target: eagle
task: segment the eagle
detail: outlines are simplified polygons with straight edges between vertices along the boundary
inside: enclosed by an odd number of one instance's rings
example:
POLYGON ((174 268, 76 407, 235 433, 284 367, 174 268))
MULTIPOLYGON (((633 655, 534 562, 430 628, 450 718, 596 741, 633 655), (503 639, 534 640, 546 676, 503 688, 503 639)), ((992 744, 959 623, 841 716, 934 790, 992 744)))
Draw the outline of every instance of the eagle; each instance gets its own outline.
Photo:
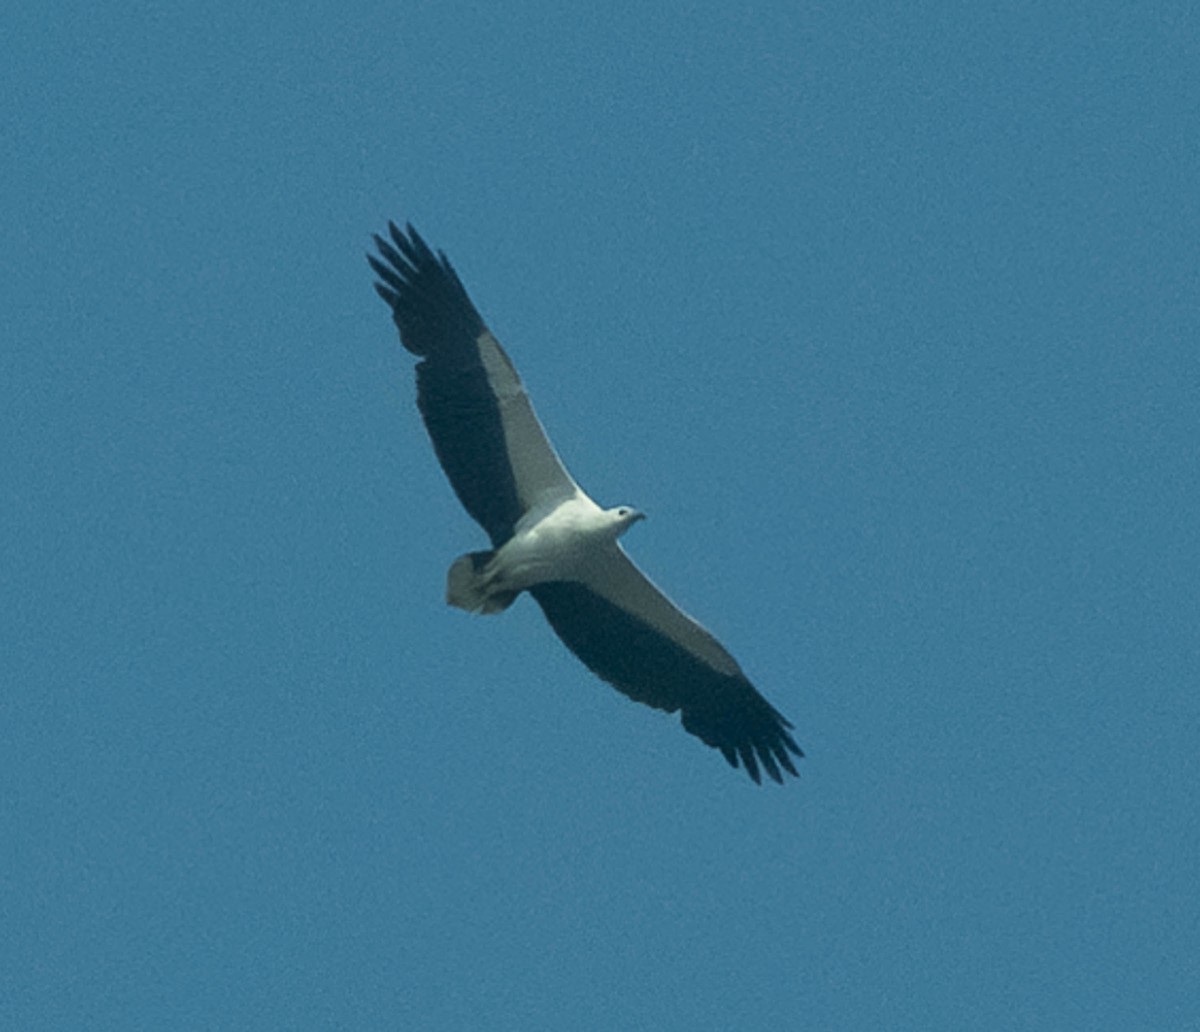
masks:
POLYGON ((403 347, 421 360, 416 364, 417 404, 436 455, 463 508, 485 531, 493 547, 465 554, 453 562, 447 574, 446 602, 478 615, 504 612, 525 591, 535 599, 556 635, 591 671, 633 700, 670 713, 680 712, 683 727, 761 784, 761 769, 779 784, 783 773, 798 775, 792 757, 804 756, 790 733, 792 725, 751 683, 731 654, 702 626, 669 599, 630 559, 619 540, 645 514, 628 504, 605 509, 585 493, 565 467, 546 434, 510 358, 487 327, 446 255, 432 250, 409 223, 404 231, 390 221, 387 236, 373 235, 378 255, 368 254, 377 293, 390 307, 403 347))

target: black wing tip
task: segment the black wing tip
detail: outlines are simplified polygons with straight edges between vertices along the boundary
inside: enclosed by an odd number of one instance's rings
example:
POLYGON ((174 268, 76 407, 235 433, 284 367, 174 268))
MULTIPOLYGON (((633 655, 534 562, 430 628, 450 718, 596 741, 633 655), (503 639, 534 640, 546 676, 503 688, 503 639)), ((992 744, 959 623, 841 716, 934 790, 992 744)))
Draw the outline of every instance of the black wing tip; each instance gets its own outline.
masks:
POLYGON ((791 757, 804 758, 804 754, 788 731, 793 725, 771 708, 778 722, 771 726, 758 728, 755 732, 734 742, 714 743, 731 767, 744 769, 757 786, 763 784, 761 771, 765 770, 770 779, 780 785, 785 784, 784 773, 799 778, 799 773, 791 757))
POLYGON ((371 234, 378 254, 367 253, 367 261, 378 279, 373 287, 391 309, 405 349, 425 357, 448 341, 473 342, 484 329, 483 321, 444 251, 434 252, 409 221, 402 230, 394 221, 388 220, 386 238, 381 234, 371 234))
POLYGON ((429 268, 430 263, 437 264, 428 247, 409 223, 407 227, 411 240, 394 222, 388 221, 388 239, 376 232, 371 235, 375 247, 386 263, 370 252, 366 256, 369 264, 377 276, 398 290, 410 290, 425 276, 438 270, 429 268))
POLYGON ((444 252, 433 250, 409 221, 402 230, 394 221, 389 220, 387 225, 389 241, 376 232, 371 235, 377 249, 387 260, 391 268, 384 266, 372 255, 368 253, 368 260, 375 272, 383 277, 381 266, 391 274, 398 274, 409 284, 423 276, 447 274, 457 282, 457 276, 444 252))

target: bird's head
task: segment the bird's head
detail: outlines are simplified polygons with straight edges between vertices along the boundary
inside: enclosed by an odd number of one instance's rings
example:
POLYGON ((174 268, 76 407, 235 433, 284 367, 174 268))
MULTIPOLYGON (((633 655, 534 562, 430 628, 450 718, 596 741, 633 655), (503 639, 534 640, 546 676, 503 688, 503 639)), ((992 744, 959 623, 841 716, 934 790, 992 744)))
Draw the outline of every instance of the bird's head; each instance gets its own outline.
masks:
POLYGON ((639 510, 629 506, 620 506, 607 510, 607 514, 612 520, 616 530, 616 536, 620 537, 635 523, 646 518, 645 514, 639 510))

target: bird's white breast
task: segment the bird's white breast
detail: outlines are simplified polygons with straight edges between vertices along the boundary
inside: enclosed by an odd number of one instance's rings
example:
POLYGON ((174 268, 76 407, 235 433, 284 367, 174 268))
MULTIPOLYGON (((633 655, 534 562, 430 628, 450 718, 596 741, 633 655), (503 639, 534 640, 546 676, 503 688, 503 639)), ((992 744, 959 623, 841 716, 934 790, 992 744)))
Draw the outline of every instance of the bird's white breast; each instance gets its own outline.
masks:
POLYGON ((520 521, 513 537, 500 549, 496 560, 504 582, 515 588, 525 588, 544 581, 572 579, 590 555, 612 540, 611 522, 601 508, 583 494, 578 495, 543 512, 532 510, 520 521))

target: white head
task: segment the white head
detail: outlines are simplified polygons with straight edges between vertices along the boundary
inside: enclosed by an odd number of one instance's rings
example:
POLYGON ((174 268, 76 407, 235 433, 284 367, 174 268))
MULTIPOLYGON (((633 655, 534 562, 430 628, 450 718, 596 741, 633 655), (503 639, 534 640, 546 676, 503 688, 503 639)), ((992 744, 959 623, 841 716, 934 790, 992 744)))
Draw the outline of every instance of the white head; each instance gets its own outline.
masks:
POLYGON ((635 523, 646 518, 645 514, 631 506, 620 506, 605 510, 605 515, 610 519, 615 530, 614 537, 620 537, 635 523))
POLYGON ((631 505, 618 505, 616 509, 605 509, 605 515, 611 520, 616 531, 617 538, 623 534, 639 520, 643 520, 647 516, 640 509, 636 509, 631 505))

